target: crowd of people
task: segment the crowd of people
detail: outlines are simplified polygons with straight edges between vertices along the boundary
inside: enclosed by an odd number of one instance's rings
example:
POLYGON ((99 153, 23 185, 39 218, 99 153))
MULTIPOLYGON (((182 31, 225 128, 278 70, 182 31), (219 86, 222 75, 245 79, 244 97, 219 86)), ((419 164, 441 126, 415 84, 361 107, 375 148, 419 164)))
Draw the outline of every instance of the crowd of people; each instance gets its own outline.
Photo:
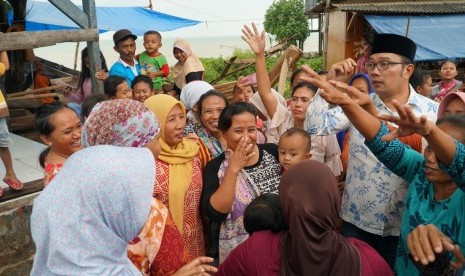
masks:
MULTIPOLYGON (((465 218, 465 99, 454 61, 444 61, 439 72, 442 81, 433 86, 432 77, 414 66, 416 44, 408 38, 393 34, 378 34, 367 48, 362 64, 350 58, 335 64, 326 72, 316 72, 304 65, 291 76, 292 93, 289 101, 272 88, 265 63, 265 34, 253 24, 242 29, 242 37, 255 55, 255 76, 239 77, 230 100, 203 79, 204 67, 185 40, 176 40, 172 53, 178 61, 171 69, 164 55, 159 52, 163 40, 157 31, 147 31, 143 37, 145 50, 136 56, 135 35, 123 28, 112 36, 119 58, 106 74, 104 70, 95 76, 104 83, 104 95, 93 94, 87 50, 82 51, 82 70, 77 90, 64 93, 72 104, 67 105, 52 100, 36 110, 36 126, 42 140, 48 147, 39 157, 44 173, 44 189, 35 201, 31 218, 32 236, 36 246, 32 275, 90 274, 117 275, 462 275, 465 264, 465 232, 462 228, 465 218), (175 82, 168 91, 163 84, 171 73, 175 82)), ((0 136, 0 155, 6 166, 2 152, 9 144, 0 136)), ((11 168, 5 178, 18 180, 11 168)), ((106 61, 101 53, 102 68, 106 69, 106 61)), ((0 55, 3 65, 8 62, 0 55)), ((19 184, 10 184, 20 190, 19 184)))

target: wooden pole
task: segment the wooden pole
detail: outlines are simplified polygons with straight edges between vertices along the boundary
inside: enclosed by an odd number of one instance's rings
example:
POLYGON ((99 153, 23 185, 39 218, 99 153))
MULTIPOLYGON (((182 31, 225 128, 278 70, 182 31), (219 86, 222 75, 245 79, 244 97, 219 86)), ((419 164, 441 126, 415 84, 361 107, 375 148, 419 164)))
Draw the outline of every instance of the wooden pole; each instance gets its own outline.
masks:
MULTIPOLYGON (((95 77, 95 73, 102 70, 100 54, 100 49, 98 39, 94 41, 87 41, 88 52, 90 59, 90 73, 92 85, 92 94, 104 94, 103 86, 103 82, 99 80, 95 77)), ((89 22, 89 27, 97 29, 97 21, 95 1, 93 0, 82 0, 83 11, 87 15, 89 22)))
POLYGON ((74 65, 73 69, 76 70, 77 66, 78 54, 79 50, 80 42, 77 42, 76 45, 74 60, 74 65))
POLYGON ((406 31, 406 35, 405 35, 408 39, 409 35, 409 30, 410 26, 411 16, 409 16, 408 19, 406 31))
POLYGON ((328 68, 327 59, 327 55, 329 36, 329 24, 330 10, 331 0, 326 0, 325 12, 324 27, 324 49, 323 56, 324 62, 323 60, 323 65, 325 69, 328 68))
POLYGON ((12 98, 24 96, 26 95, 39 93, 49 91, 56 89, 62 89, 67 86, 65 85, 61 84, 59 85, 55 85, 42 88, 34 89, 32 89, 20 92, 9 94, 8 93, 7 98, 12 98))
POLYGON ((98 41, 98 29, 84 29, 82 30, 47 31, 27 32, 13 32, 0 34, 0 51, 7 50, 20 50, 55 45, 56 43, 65 42, 92 41, 98 41))

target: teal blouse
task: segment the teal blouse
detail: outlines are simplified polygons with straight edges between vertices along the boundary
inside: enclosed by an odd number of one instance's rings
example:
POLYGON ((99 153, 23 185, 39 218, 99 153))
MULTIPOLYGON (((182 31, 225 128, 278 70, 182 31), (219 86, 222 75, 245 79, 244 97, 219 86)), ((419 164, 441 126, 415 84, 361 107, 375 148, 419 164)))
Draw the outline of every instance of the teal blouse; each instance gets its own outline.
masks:
MULTIPOLYGON (((440 164, 442 170, 446 172, 452 177, 459 188, 447 199, 438 201, 434 199, 434 188, 432 183, 426 179, 425 170, 425 161, 424 156, 397 140, 386 142, 381 141, 381 137, 389 133, 387 126, 382 124, 380 130, 375 138, 370 141, 365 142, 367 146, 382 163, 393 172, 404 179, 410 184, 405 198, 402 219, 400 229, 400 236, 396 262, 396 271, 398 275, 418 275, 419 272, 410 256, 406 242, 406 238, 409 233, 420 224, 433 224, 439 229, 455 243, 459 245, 462 251, 465 252, 465 230, 463 228, 465 221, 465 146, 457 141, 455 141, 456 147, 456 153, 450 166, 448 167, 443 164, 440 164)), ((448 253, 448 258, 452 261, 453 255, 448 253)))

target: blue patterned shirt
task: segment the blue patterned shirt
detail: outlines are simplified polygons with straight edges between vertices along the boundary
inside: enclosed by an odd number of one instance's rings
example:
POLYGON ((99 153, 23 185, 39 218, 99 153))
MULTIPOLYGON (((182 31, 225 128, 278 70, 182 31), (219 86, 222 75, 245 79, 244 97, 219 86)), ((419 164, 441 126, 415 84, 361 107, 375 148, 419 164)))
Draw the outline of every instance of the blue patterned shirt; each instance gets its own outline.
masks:
MULTIPOLYGON (((456 153, 449 168, 441 164, 441 168, 451 176, 459 187, 449 198, 442 200, 434 200, 434 185, 426 178, 425 171, 425 160, 424 156, 397 140, 386 142, 381 141, 381 137, 389 133, 388 128, 383 124, 376 137, 372 140, 365 143, 368 147, 390 170, 404 179, 410 184, 407 193, 403 210, 403 214, 400 228, 401 232, 397 253, 396 266, 396 271, 398 275, 418 275, 419 271, 410 257, 406 241, 407 235, 420 224, 433 224, 455 243, 461 247, 462 252, 464 252, 465 246, 465 232, 461 225, 465 222, 465 176, 464 172, 465 146, 457 141, 455 141, 456 147, 456 153)), ((452 259, 452 254, 446 254, 450 262, 452 259)))
MULTIPOLYGON (((392 235, 397 237, 400 233, 399 229, 403 204, 407 188, 407 184, 404 180, 393 173, 374 156, 364 143, 364 138, 350 122, 340 107, 327 109, 313 102, 309 106, 304 127, 311 135, 326 135, 344 130, 350 129, 349 152, 346 181, 346 186, 342 197, 341 218, 345 221, 350 223, 367 232, 383 236, 392 235)), ((436 121, 436 115, 438 107, 437 103, 416 93, 410 85, 410 94, 407 102, 417 115, 426 115, 430 121, 436 121)), ((370 94, 379 114, 397 114, 389 109, 376 94, 370 94)))

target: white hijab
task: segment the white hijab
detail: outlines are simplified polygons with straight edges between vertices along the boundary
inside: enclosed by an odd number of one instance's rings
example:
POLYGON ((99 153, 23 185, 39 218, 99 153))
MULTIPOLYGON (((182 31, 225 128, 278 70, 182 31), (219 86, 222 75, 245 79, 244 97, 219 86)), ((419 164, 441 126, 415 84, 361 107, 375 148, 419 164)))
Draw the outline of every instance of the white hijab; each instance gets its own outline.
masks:
POLYGON ((151 201, 155 180, 155 161, 152 153, 146 148, 119 147, 105 145, 91 147, 78 151, 67 160, 60 171, 53 180, 34 202, 31 223, 32 236, 37 248, 31 275, 140 275, 140 273, 127 257, 127 246, 129 241, 138 235, 149 214, 151 201))

